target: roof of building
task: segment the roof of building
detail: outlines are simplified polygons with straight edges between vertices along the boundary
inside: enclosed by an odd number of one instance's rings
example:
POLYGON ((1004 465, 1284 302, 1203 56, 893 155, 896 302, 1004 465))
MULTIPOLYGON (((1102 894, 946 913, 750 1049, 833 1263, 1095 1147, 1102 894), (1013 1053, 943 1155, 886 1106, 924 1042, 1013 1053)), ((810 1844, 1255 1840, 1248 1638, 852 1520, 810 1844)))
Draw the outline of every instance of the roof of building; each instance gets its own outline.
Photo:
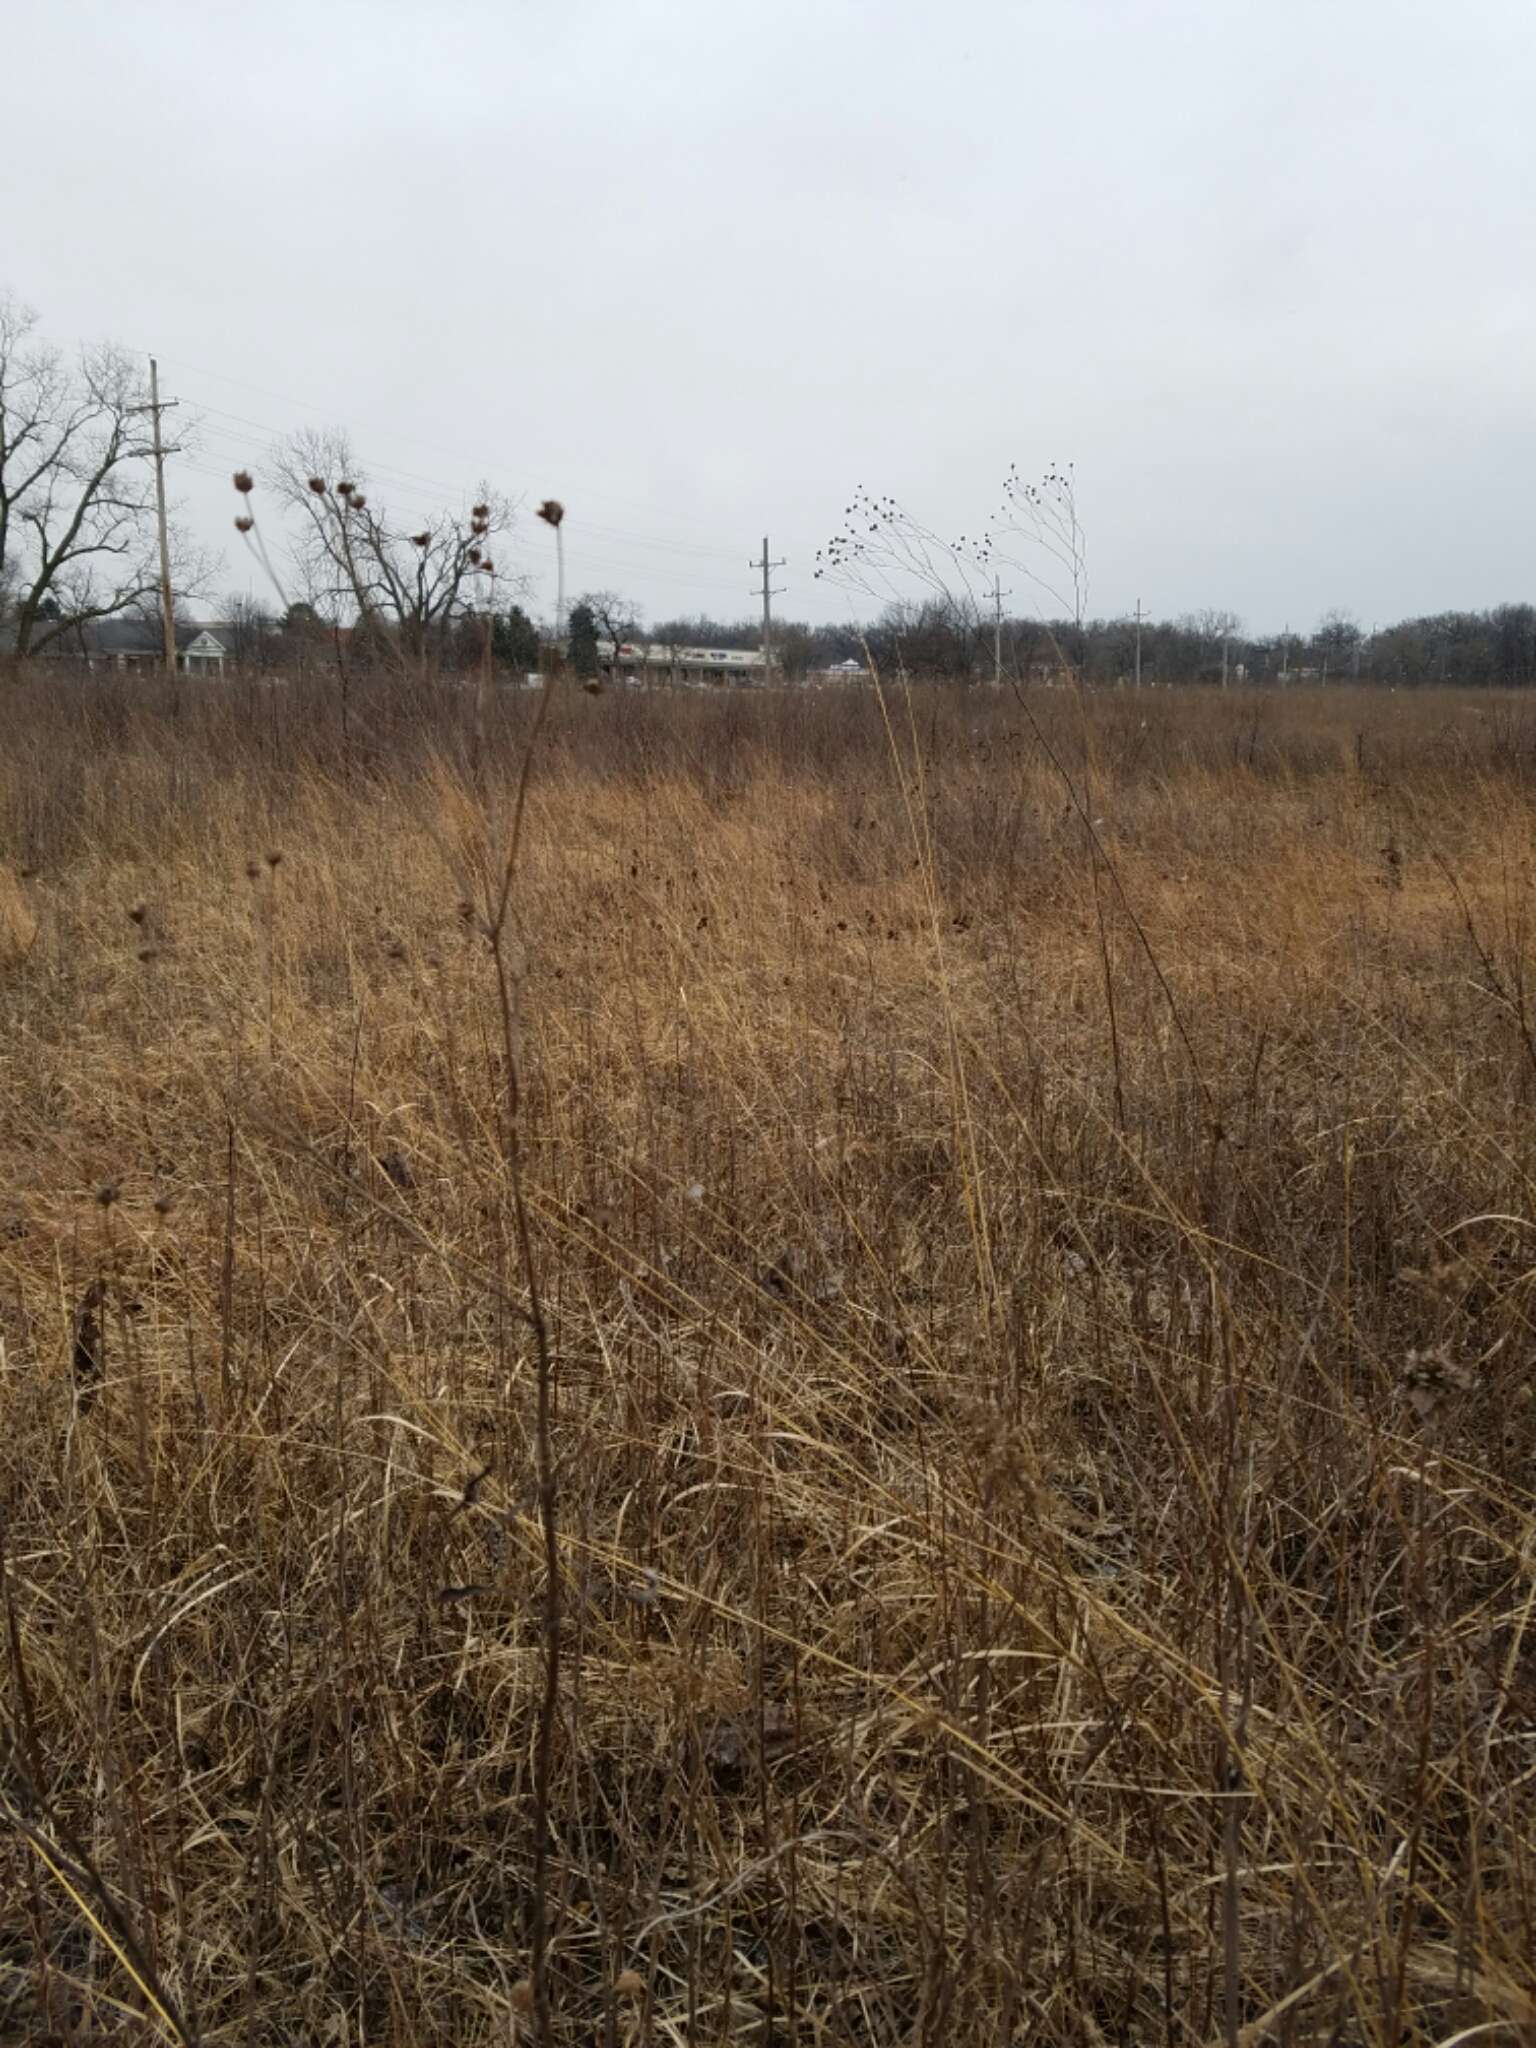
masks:
MULTIPOLYGON (((82 622, 50 642, 50 647, 64 653, 83 649, 93 653, 159 655, 163 649, 163 630, 159 619, 125 615, 82 622)), ((181 652, 205 636, 226 655, 232 651, 236 640, 233 631, 226 623, 178 620, 175 625, 176 645, 181 652)), ((14 642, 14 623, 0 630, 0 645, 14 642)))
POLYGON ((711 667, 759 667, 763 665, 763 654, 758 650, 674 646, 663 642, 621 642, 615 650, 614 642, 600 639, 597 644, 599 659, 654 665, 711 667))

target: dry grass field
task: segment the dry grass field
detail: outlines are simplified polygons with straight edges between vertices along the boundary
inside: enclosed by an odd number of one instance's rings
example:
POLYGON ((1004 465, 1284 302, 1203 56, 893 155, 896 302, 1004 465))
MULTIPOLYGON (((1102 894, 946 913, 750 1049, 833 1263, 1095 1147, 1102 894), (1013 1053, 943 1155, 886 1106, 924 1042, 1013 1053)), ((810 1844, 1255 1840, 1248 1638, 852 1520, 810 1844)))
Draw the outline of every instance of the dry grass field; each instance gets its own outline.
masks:
POLYGON ((538 742, 504 918, 497 913, 535 699, 500 701, 480 743, 469 697, 355 683, 345 704, 314 690, 44 679, 9 688, 0 751, 0 2039, 78 2043, 429 2044, 1370 2044, 1536 2041, 1536 716, 1517 700, 1353 693, 966 697, 555 698, 538 742))

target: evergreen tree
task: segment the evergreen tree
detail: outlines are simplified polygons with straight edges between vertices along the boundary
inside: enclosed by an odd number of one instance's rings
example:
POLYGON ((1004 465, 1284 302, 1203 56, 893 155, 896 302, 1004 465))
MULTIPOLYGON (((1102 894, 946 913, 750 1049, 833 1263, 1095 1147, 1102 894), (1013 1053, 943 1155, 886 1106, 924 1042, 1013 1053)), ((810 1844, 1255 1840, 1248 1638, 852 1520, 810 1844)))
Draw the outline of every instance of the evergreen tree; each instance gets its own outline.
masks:
POLYGON ((538 630, 522 607, 514 604, 505 616, 498 615, 493 626, 493 653, 496 661, 521 674, 533 673, 539 668, 540 642, 538 630))
POLYGON ((598 672, 599 653, 596 621, 591 606, 579 601, 570 611, 568 626, 568 656, 574 673, 585 680, 595 677, 598 672))

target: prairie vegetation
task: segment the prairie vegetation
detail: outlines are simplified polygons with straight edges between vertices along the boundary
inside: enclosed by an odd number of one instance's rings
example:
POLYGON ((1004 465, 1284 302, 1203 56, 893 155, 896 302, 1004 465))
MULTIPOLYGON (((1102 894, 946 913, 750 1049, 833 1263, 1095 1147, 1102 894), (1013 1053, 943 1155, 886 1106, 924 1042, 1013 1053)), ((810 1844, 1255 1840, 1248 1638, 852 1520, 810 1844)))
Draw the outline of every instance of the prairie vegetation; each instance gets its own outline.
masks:
POLYGON ((1519 699, 1456 695, 1181 693, 654 698, 557 697, 539 739, 504 918, 498 908, 535 703, 358 682, 349 693, 50 678, 9 690, 0 778, 0 1519, 4 1548, 0 2034, 11 2040, 387 2043, 1357 2043, 1536 2040, 1536 1403, 1532 1396, 1536 1057, 1531 980, 1536 718, 1519 699))

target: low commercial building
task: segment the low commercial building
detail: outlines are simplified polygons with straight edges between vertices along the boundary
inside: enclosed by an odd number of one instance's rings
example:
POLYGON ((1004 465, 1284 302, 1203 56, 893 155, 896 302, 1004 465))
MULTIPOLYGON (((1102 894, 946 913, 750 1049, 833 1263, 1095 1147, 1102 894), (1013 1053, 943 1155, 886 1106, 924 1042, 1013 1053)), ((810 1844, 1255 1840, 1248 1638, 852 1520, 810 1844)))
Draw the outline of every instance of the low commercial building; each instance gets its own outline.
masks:
POLYGON ((599 670, 606 679, 615 684, 641 686, 663 684, 701 688, 760 685, 765 681, 766 670, 762 651, 675 646, 660 642, 618 643, 598 641, 599 670))

